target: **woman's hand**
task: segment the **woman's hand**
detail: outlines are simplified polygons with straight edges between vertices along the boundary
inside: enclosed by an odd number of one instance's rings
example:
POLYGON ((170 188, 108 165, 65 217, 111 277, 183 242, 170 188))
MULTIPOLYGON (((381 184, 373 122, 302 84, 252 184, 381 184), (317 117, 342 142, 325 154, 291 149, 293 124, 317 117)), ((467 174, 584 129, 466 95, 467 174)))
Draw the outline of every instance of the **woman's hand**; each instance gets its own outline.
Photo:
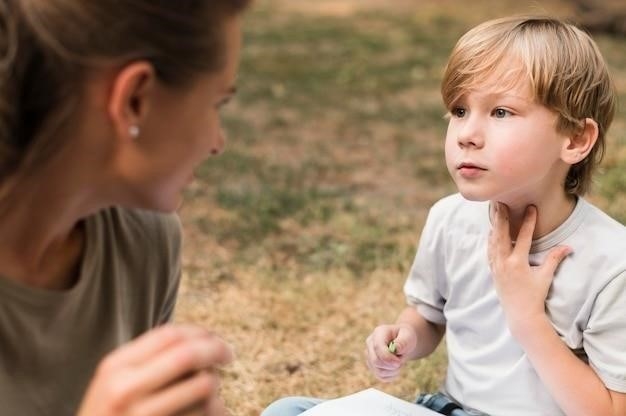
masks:
POLYGON ((113 351, 101 361, 83 399, 78 416, 148 416, 199 415, 222 416, 227 413, 219 394, 219 368, 233 360, 232 349, 220 338, 207 330, 192 326, 166 325, 150 331, 131 342, 113 351))
POLYGON ((510 238, 509 209, 505 204, 497 203, 495 213, 494 226, 489 238, 488 251, 488 258, 494 281, 495 288, 507 318, 509 328, 514 336, 519 336, 534 324, 536 318, 545 319, 545 303, 556 269, 561 262, 572 250, 566 246, 558 246, 550 250, 543 264, 538 266, 532 266, 528 263, 533 234, 537 218, 537 209, 533 206, 528 206, 515 243, 510 238))

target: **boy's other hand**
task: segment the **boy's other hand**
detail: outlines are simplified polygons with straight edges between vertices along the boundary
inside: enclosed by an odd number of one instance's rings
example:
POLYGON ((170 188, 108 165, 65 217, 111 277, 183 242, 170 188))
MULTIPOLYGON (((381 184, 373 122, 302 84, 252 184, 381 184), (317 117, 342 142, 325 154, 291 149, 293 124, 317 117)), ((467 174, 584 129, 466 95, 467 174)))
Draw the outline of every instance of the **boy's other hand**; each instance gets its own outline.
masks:
POLYGON ((375 328, 373 332, 366 338, 366 347, 365 352, 367 365, 371 372, 381 381, 388 382, 396 378, 411 352, 416 348, 417 342, 417 337, 415 331, 410 325, 396 324, 392 325, 381 325, 375 328), (389 345, 391 341, 394 341, 395 347, 395 353, 390 352, 389 345))

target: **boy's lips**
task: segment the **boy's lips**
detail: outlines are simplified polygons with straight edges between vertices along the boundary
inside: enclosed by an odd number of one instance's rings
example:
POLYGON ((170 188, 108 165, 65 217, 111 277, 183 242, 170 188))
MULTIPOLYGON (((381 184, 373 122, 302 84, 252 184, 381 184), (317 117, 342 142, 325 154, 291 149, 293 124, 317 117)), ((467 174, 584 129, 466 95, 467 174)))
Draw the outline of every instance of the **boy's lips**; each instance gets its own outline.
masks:
POLYGON ((472 162, 461 162, 457 164, 456 168, 459 169, 467 168, 470 169, 487 170, 487 169, 479 165, 472 162))
POLYGON ((479 165, 472 162, 462 162, 456 165, 457 170, 462 177, 467 178, 473 178, 479 176, 483 172, 487 170, 487 169, 479 165))

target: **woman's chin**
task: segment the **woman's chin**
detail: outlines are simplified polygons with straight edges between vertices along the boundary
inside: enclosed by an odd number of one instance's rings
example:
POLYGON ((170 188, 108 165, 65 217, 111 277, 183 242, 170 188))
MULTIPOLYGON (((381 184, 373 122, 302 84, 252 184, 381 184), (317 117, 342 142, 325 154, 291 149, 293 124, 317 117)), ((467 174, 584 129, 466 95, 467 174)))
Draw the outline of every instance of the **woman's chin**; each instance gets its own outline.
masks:
POLYGON ((184 200, 182 190, 177 192, 173 192, 169 194, 162 193, 157 200, 152 201, 152 203, 147 209, 155 211, 165 213, 172 213, 178 211, 183 204, 184 200))

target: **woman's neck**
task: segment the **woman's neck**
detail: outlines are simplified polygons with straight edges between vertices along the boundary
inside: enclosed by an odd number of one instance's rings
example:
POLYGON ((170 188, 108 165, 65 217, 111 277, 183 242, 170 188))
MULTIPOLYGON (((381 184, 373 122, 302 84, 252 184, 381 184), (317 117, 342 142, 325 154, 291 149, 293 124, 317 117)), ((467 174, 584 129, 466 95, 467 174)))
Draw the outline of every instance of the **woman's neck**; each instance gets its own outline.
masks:
POLYGON ((84 198, 79 198, 71 183, 65 182, 59 177, 46 177, 39 177, 23 181, 17 186, 2 195, 0 202, 0 232, 2 236, 0 243, 0 277, 16 281, 27 286, 57 290, 69 288, 74 284, 78 276, 77 272, 83 252, 85 237, 82 219, 88 214, 84 198))

